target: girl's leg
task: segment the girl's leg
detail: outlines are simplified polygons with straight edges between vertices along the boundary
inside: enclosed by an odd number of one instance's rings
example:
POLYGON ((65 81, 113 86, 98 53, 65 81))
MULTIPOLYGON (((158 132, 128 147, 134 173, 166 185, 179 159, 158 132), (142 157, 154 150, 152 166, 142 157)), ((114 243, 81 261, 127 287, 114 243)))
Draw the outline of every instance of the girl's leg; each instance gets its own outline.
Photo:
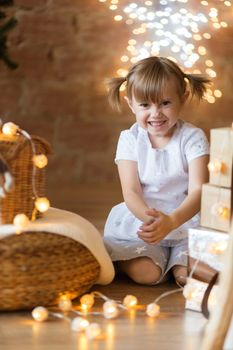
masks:
POLYGON ((186 284, 186 281, 188 273, 188 268, 186 266, 178 265, 174 265, 172 268, 172 272, 177 284, 183 286, 186 284))
POLYGON ((137 283, 150 285, 155 283, 160 280, 161 274, 161 268, 154 263, 151 258, 145 257, 141 257, 125 261, 119 261, 118 264, 119 268, 120 266, 120 270, 127 274, 131 279, 137 283))

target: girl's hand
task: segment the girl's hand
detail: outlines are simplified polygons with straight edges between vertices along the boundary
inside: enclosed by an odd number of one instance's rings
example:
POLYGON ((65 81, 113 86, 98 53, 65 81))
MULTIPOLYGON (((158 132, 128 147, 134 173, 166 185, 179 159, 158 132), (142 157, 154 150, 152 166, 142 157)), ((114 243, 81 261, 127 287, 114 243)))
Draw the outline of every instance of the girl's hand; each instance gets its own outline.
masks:
POLYGON ((162 240, 165 236, 166 236, 174 229, 174 225, 172 220, 170 216, 156 210, 152 208, 146 211, 146 214, 154 218, 153 221, 145 223, 139 228, 138 234, 139 238, 140 238, 147 243, 151 244, 155 244, 162 240))

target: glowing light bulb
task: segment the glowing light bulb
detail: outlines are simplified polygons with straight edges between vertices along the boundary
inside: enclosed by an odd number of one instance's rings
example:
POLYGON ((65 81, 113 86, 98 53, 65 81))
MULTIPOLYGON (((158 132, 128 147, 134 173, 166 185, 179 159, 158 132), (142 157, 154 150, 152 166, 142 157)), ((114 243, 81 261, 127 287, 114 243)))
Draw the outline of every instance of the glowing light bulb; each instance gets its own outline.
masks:
POLYGON ((223 163, 217 159, 213 159, 215 160, 209 162, 208 165, 208 170, 213 173, 219 173, 223 171, 223 163))
POLYGON ((160 313, 160 307, 159 305, 155 303, 150 303, 152 304, 148 304, 146 310, 146 314, 150 317, 157 317, 160 313))
POLYGON ((135 41, 137 40, 131 39, 128 41, 129 46, 130 45, 136 45, 137 42, 135 41))
POLYGON ((101 329, 99 324, 97 323, 93 323, 89 324, 86 328, 86 335, 88 339, 94 339, 98 338, 101 334, 101 329))
POLYGON ((38 167, 39 168, 44 168, 48 163, 48 158, 45 156, 47 155, 41 154, 37 155, 34 155, 32 160, 33 160, 34 165, 38 167))
POLYGON ((206 53, 206 48, 203 46, 199 46, 198 49, 199 54, 201 55, 205 55, 206 53))
POLYGON ((84 331, 89 325, 89 321, 85 319, 82 317, 75 317, 71 322, 71 328, 73 331, 80 332, 84 331))
POLYGON ((48 311, 45 307, 39 306, 35 308, 32 311, 32 316, 36 321, 41 322, 42 322, 48 319, 48 315, 49 315, 48 311))
POLYGON ((123 17, 120 15, 116 15, 114 18, 115 21, 121 21, 123 17))
POLYGON ((86 311, 88 310, 93 306, 94 302, 94 296, 91 294, 86 294, 84 295, 80 298, 81 308, 86 311))
POLYGON ((124 54, 121 58, 122 63, 123 62, 127 62, 129 59, 129 57, 125 55, 124 54))
POLYGON ((213 96, 207 96, 207 101, 212 104, 215 103, 215 99, 216 100, 213 96))
POLYGON ((183 296, 186 298, 184 299, 191 300, 195 298, 197 294, 197 290, 192 286, 188 284, 187 283, 184 287, 183 292, 183 296))
POLYGON ((212 67, 214 64, 213 65, 213 61, 209 60, 206 60, 205 63, 208 67, 212 67))
POLYGON ((221 254, 225 251, 227 247, 227 242, 225 241, 221 241, 223 242, 217 242, 210 244, 209 249, 208 247, 208 251, 212 254, 216 254, 217 255, 221 254))
POLYGON ((49 209, 50 205, 50 204, 49 200, 45 197, 40 197, 36 199, 35 203, 36 209, 40 212, 45 212, 49 209))
POLYGON ((128 71, 124 69, 118 69, 117 72, 117 74, 123 77, 125 77, 128 73, 128 71))
POLYGON ((8 122, 8 123, 3 124, 2 129, 2 133, 7 136, 15 136, 19 128, 17 125, 12 122, 8 122))
POLYGON ((25 214, 18 214, 14 217, 13 224, 14 224, 16 228, 16 232, 17 234, 21 233, 23 229, 27 228, 29 225, 30 220, 29 219, 25 214))
POLYGON ((62 295, 59 299, 58 305, 61 310, 64 311, 68 311, 72 309, 72 302, 70 298, 66 295, 62 295))
POLYGON ((208 69, 207 67, 206 72, 209 76, 213 78, 217 76, 216 72, 213 70, 209 68, 208 69))
POLYGON ((211 210, 211 214, 216 215, 214 216, 218 216, 223 219, 229 219, 230 213, 229 208, 227 207, 223 204, 219 202, 220 203, 216 203, 212 205, 211 210))
POLYGON ((137 304, 138 302, 137 298, 133 295, 126 295, 123 301, 124 306, 129 309, 132 308, 134 308, 137 304))
POLYGON ((216 89, 215 91, 214 89, 214 93, 215 97, 220 98, 222 96, 222 92, 220 90, 216 89))
POLYGON ((117 305, 118 304, 114 301, 110 300, 108 301, 106 301, 103 305, 103 310, 104 316, 105 318, 110 319, 114 318, 118 316, 119 312, 117 305))
POLYGON ((225 220, 229 219, 230 215, 230 213, 229 208, 228 208, 224 206, 219 206, 218 209, 218 215, 223 219, 227 219, 225 220))

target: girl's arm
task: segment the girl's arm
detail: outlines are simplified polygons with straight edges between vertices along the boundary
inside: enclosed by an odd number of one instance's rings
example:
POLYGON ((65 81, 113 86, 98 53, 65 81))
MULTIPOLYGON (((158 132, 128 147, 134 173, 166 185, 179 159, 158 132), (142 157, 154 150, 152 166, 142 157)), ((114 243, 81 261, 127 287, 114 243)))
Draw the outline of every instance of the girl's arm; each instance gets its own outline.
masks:
POLYGON ((143 193, 141 184, 139 179, 137 166, 137 162, 128 160, 118 160, 117 163, 121 186, 124 200, 129 210, 140 220, 146 223, 150 223, 153 218, 149 215, 146 214, 146 212, 149 208, 145 202, 143 197, 143 193))
POLYGON ((189 176, 188 195, 179 207, 175 210, 169 215, 165 215, 164 213, 156 211, 153 209, 147 210, 147 214, 154 217, 155 221, 149 225, 145 223, 141 228, 141 232, 139 232, 139 237, 148 243, 156 243, 163 239, 169 233, 190 219, 196 214, 200 211, 201 197, 202 184, 208 182, 208 170, 207 166, 209 157, 207 156, 202 156, 197 158, 190 162, 189 167, 189 176))
POLYGON ((170 215, 174 225, 174 229, 178 227, 190 219, 200 211, 202 185, 208 181, 208 169, 207 167, 209 159, 209 156, 205 155, 197 158, 191 161, 189 165, 189 178, 188 195, 179 207, 170 215))

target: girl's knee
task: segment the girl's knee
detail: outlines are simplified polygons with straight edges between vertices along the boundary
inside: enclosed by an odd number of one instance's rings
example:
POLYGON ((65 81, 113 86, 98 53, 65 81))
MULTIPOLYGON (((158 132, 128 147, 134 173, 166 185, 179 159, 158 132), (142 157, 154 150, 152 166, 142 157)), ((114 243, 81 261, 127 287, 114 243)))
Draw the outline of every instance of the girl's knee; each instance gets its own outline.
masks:
POLYGON ((187 272, 187 267, 179 265, 174 265, 172 269, 173 275, 177 284, 182 286, 186 284, 187 277, 188 271, 187 272))
POLYGON ((127 261, 121 262, 121 267, 124 272, 134 281, 137 283, 150 285, 155 283, 160 279, 161 275, 161 268, 155 264, 150 258, 144 257, 141 258, 137 258, 127 261))

